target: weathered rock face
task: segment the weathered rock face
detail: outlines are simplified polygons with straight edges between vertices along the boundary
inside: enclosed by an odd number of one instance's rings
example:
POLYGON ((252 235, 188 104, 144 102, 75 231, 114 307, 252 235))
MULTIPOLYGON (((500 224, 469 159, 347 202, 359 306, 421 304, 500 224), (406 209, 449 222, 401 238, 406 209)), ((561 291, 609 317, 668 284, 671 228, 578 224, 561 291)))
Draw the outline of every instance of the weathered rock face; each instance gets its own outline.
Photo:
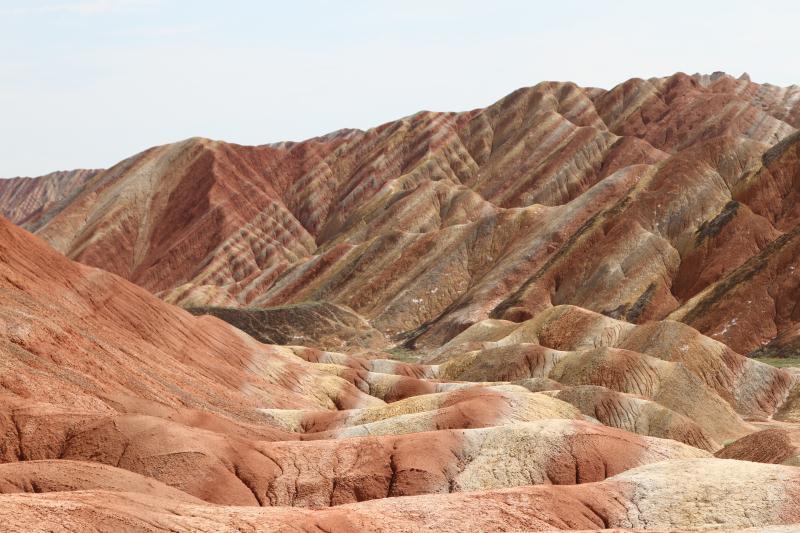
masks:
POLYGON ((57 529, 61 527, 80 529, 88 526, 119 530, 128 528, 144 531, 239 531, 243 529, 262 531, 289 531, 293 530, 410 532, 428 529, 435 531, 491 531, 616 530, 656 531, 709 529, 767 531, 790 531, 800 517, 796 503, 800 487, 796 467, 752 463, 744 461, 689 459, 647 465, 597 483, 557 487, 537 486, 449 495, 420 496, 382 499, 313 511, 281 507, 260 510, 244 507, 200 506, 156 496, 147 496, 133 492, 106 492, 95 490, 70 493, 43 494, 35 496, 8 494, 0 496, 0 516, 8 527, 24 529, 33 520, 43 528, 57 529))
POLYGON ((85 183, 103 170, 75 170, 56 172, 36 178, 13 178, 0 181, 0 215, 18 224, 23 224, 31 230, 39 227, 65 207, 78 194, 85 183))
POLYGON ((333 348, 345 351, 356 349, 373 349, 378 350, 389 346, 390 342, 381 332, 371 327, 367 321, 347 307, 326 302, 307 302, 298 304, 269 308, 190 307, 186 309, 196 316, 209 315, 215 316, 233 325, 262 343, 288 345, 301 345, 320 349, 333 348))
POLYGON ((286 348, 265 346, 223 322, 210 317, 194 318, 187 312, 156 299, 146 291, 108 273, 71 262, 36 239, 0 219, 0 288, 3 297, 0 318, 3 381, 0 392, 49 403, 100 412, 133 411, 149 414, 147 404, 152 402, 155 414, 165 406, 177 409, 196 409, 242 421, 260 420, 257 409, 267 407, 300 408, 360 407, 364 401, 381 403, 343 380, 302 361, 286 348))
POLYGON ((38 186, 0 182, 5 212, 71 258, 116 273, 172 302, 189 307, 273 307, 310 301, 347 306, 385 335, 406 337, 415 346, 437 347, 476 321, 488 318, 525 319, 553 305, 572 304, 636 323, 673 316, 745 354, 757 349, 799 322, 791 312, 796 278, 785 257, 792 256, 792 233, 800 218, 797 206, 800 90, 756 84, 717 73, 710 76, 677 74, 664 79, 633 79, 607 91, 550 82, 519 90, 487 108, 463 113, 420 113, 367 131, 345 130, 303 142, 249 147, 198 139, 150 149, 100 173, 82 176, 79 190, 72 185, 74 178, 40 178, 38 186), (63 201, 53 208, 40 199, 45 183, 63 183, 63 201), (19 207, 21 197, 38 211, 33 220, 19 207))
POLYGON ((776 464, 800 465, 800 433, 797 429, 789 430, 781 428, 771 428, 754 433, 740 439, 720 450, 715 454, 717 457, 724 458, 776 464))
POLYGON ((792 464, 784 429, 753 434, 756 443, 766 440, 776 453, 755 455, 746 435, 757 430, 741 416, 770 416, 778 409, 792 382, 789 374, 748 360, 680 323, 635 325, 575 307, 555 307, 524 323, 490 320, 476 323, 438 350, 438 364, 403 363, 381 358, 381 353, 344 354, 299 346, 264 345, 212 316, 195 317, 108 273, 68 261, 34 237, 0 219, 0 354, 3 367, 0 395, 0 510, 10 527, 33 518, 83 529, 125 525, 139 529, 241 528, 246 524, 266 531, 287 523, 337 530, 475 530, 519 528, 636 527, 684 528, 720 514, 729 527, 766 526, 794 521, 797 473, 744 466, 724 466, 726 476, 741 471, 742 479, 780 495, 762 506, 738 496, 700 506, 695 495, 738 488, 716 480, 722 460, 710 456, 724 439, 745 437, 719 453, 723 456, 792 464), (669 491, 671 477, 695 471, 690 491, 669 491), (275 511, 247 512, 241 506, 275 507, 275 511), (646 503, 654 497, 671 502, 661 507, 646 503), (557 485, 578 485, 581 490, 565 491, 557 485), (671 353, 677 342, 688 348, 671 353))
POLYGON ((665 79, 631 80, 608 91, 550 82, 517 91, 487 108, 464 113, 422 113, 366 131, 342 131, 300 143, 247 147, 199 138, 151 149, 104 171, 82 171, 0 183, 0 210, 35 235, 0 218, 0 520, 8 529, 153 530, 489 531, 575 529, 766 529, 799 523, 800 374, 749 360, 745 354, 793 355, 800 341, 795 254, 799 234, 800 90, 753 84, 746 78, 678 74, 665 79))

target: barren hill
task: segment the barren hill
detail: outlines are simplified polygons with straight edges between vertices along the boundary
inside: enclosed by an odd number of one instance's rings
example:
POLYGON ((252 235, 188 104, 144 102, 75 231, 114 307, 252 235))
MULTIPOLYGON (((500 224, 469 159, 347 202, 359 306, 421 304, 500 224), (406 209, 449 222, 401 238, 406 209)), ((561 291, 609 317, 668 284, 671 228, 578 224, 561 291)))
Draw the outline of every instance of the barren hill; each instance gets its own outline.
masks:
MULTIPOLYGON (((490 107, 463 113, 424 112, 366 131, 345 130, 303 142, 249 147, 198 138, 150 149, 100 173, 85 176, 79 191, 54 207, 30 197, 41 212, 33 222, 25 210, 4 208, 6 213, 72 259, 121 275, 171 302, 186 306, 271 307, 307 301, 323 301, 348 307, 383 333, 421 346, 436 347, 475 322, 491 317, 521 320, 555 305, 575 305, 637 323, 672 316, 748 354, 798 324, 791 310, 798 288, 789 257, 798 217, 795 206, 800 116, 800 89, 755 84, 744 78, 677 74, 666 79, 632 79, 608 91, 549 82, 516 91, 490 107), (781 295, 757 293, 765 278, 782 286, 781 295)), ((12 182, 0 182, 0 197, 17 206, 25 192, 12 182)))
POLYGON ((608 91, 550 82, 516 91, 488 108, 460 113, 423 112, 367 131, 346 130, 302 142, 249 147, 197 138, 144 151, 106 170, 53 174, 40 178, 0 181, 0 211, 18 226, 0 217, 0 519, 8 529, 219 531, 395 531, 780 529, 800 522, 800 440, 800 374, 762 363, 746 355, 794 355, 800 336, 798 252, 800 229, 800 89, 755 84, 745 77, 676 74, 666 79, 630 80, 608 91))

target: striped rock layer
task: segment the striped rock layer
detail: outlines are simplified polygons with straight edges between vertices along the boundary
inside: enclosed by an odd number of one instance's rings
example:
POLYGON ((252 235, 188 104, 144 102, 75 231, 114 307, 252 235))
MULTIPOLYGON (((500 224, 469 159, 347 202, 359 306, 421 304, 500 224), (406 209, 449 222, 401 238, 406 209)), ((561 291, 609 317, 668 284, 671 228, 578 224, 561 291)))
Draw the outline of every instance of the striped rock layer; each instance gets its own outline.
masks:
POLYGON ((800 385, 796 375, 742 355, 790 353, 800 340, 793 261, 800 221, 795 202, 800 120, 800 91, 755 84, 744 78, 679 74, 665 79, 631 80, 608 91, 552 82, 520 90, 487 108, 463 113, 422 113, 367 131, 346 130, 300 143, 247 147, 199 138, 151 149, 107 169, 0 183, 0 208, 17 226, 0 217, 0 521, 10 530, 261 531, 749 530, 788 531, 800 522, 800 385))
POLYGON ((311 530, 461 531, 614 528, 669 529, 706 526, 737 528, 779 526, 796 521, 799 476, 791 465, 796 452, 788 429, 758 430, 789 405, 795 389, 791 374, 739 356, 723 344, 675 321, 636 325, 576 307, 559 306, 521 323, 492 319, 477 322, 431 355, 434 363, 402 363, 381 352, 338 353, 312 347, 265 345, 223 321, 206 315, 197 317, 112 274, 68 260, 35 237, 0 218, 0 363, 0 514, 8 528, 131 530, 311 530), (739 439, 724 450, 720 442, 739 439), (751 498, 756 486, 763 498, 751 498))
POLYGON ((800 89, 761 85, 717 73, 711 76, 678 74, 662 79, 633 79, 607 90, 550 82, 516 91, 487 108, 461 113, 422 112, 366 131, 344 130, 302 142, 249 147, 197 138, 144 151, 102 172, 59 180, 51 176, 25 183, 0 182, 0 193, 6 216, 34 231, 69 258, 115 273, 184 307, 263 308, 320 300, 352 311, 389 338, 404 338, 413 346, 437 347, 473 323, 487 318, 526 319, 551 306, 574 305, 636 323, 668 317, 683 322, 745 354, 763 348, 780 336, 791 343, 799 318, 792 312, 799 281, 792 263, 797 222, 798 137, 794 135, 800 123, 800 89), (55 182, 66 201, 50 205, 55 182))
POLYGON ((81 189, 86 182, 102 171, 98 170, 76 170, 56 172, 36 178, 28 178, 22 177, 3 180, 0 189, 0 215, 19 224, 23 224, 30 229, 36 228, 42 225, 51 217, 70 202, 73 197, 80 193, 81 189))

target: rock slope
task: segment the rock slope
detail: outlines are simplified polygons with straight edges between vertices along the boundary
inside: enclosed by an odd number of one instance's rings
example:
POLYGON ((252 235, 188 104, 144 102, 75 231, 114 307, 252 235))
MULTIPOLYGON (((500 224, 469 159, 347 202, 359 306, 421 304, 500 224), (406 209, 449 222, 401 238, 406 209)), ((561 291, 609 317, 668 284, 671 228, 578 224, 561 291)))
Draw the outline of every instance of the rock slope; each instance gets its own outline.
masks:
POLYGON ((367 131, 345 130, 302 142, 249 147, 198 138, 153 148, 102 171, 79 171, 0 183, 0 216, 0 519, 8 529, 178 531, 270 531, 747 530, 788 530, 800 523, 800 383, 797 372, 771 367, 746 355, 792 356, 800 342, 800 316, 795 311, 800 132, 800 92, 718 74, 628 80, 610 91, 549 82, 515 92, 489 107, 462 113, 423 112, 367 131))
MULTIPOLYGON (((790 374, 746 359, 683 324, 663 323, 681 333, 655 334, 649 325, 638 326, 575 307, 559 307, 523 323, 488 320, 475 324, 440 349, 433 364, 401 363, 374 352, 339 353, 299 346, 264 345, 217 318, 190 315, 114 275, 69 261, 32 235, 0 219, 0 295, 0 352, 3 368, 0 395, 0 497, 4 523, 12 528, 36 521, 43 528, 163 530, 289 529, 362 530, 481 530, 615 527, 678 528, 713 523, 717 527, 762 527, 793 522, 797 476, 791 467, 751 466, 753 444, 766 438, 745 417, 766 419, 779 409, 792 383, 790 374), (695 473, 690 488, 674 493, 668 480, 689 470, 695 473), (668 361, 664 355, 675 341, 691 343, 684 360, 668 361), (730 467, 711 455, 722 440, 744 437, 718 455, 736 458, 730 467), (776 496, 766 501, 747 500, 749 482, 776 496), (735 495, 706 504, 697 498, 711 490, 735 495), (719 469, 741 472, 742 480, 721 483, 719 469), (725 394, 713 385, 727 375, 734 387, 725 394)), ((787 463, 790 448, 760 460, 787 463)), ((777 450, 787 446, 782 434, 765 439, 777 450)))
POLYGON ((79 194, 84 184, 103 170, 75 170, 56 172, 36 178, 13 178, 0 181, 0 215, 31 229, 39 227, 66 206, 75 195, 79 194))
MULTIPOLYGON (((170 301, 188 307, 264 308, 313 301, 348 307, 382 333, 421 346, 436 347, 475 322, 491 317, 515 320, 529 318, 552 305, 575 305, 636 323, 669 317, 680 320, 746 354, 763 347, 799 324, 791 311, 798 280, 791 262, 796 225, 800 91, 797 87, 779 88, 717 73, 711 76, 678 74, 663 79, 632 79, 607 91, 551 81, 517 91, 486 108, 462 113, 423 112, 367 131, 344 130, 302 142, 249 147, 197 138, 148 150, 102 172, 84 176, 80 189, 53 208, 39 198, 52 177, 40 178, 37 188, 0 181, 0 196, 6 205, 21 205, 21 198, 42 212, 31 222, 27 208, 4 208, 12 220, 33 230, 68 257, 121 275, 170 301)), ((71 177, 56 182, 71 190, 71 177)))

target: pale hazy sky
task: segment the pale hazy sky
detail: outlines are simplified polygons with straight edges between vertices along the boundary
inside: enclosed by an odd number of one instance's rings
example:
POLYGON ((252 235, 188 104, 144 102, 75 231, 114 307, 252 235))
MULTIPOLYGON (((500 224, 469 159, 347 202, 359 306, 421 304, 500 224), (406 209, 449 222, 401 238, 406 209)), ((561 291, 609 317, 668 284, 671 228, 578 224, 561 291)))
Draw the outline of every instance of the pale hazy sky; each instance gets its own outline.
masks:
POLYGON ((302 139, 344 127, 366 128, 422 110, 463 110, 487 105, 517 88, 544 80, 564 80, 608 88, 628 78, 722 70, 737 75, 746 70, 755 81, 784 85, 800 83, 800 59, 797 36, 800 25, 800 2, 794 1, 524 1, 340 1, 18 0, 0 0, 0 177, 41 174, 59 169, 105 167, 150 146, 197 135, 246 144, 302 139))

